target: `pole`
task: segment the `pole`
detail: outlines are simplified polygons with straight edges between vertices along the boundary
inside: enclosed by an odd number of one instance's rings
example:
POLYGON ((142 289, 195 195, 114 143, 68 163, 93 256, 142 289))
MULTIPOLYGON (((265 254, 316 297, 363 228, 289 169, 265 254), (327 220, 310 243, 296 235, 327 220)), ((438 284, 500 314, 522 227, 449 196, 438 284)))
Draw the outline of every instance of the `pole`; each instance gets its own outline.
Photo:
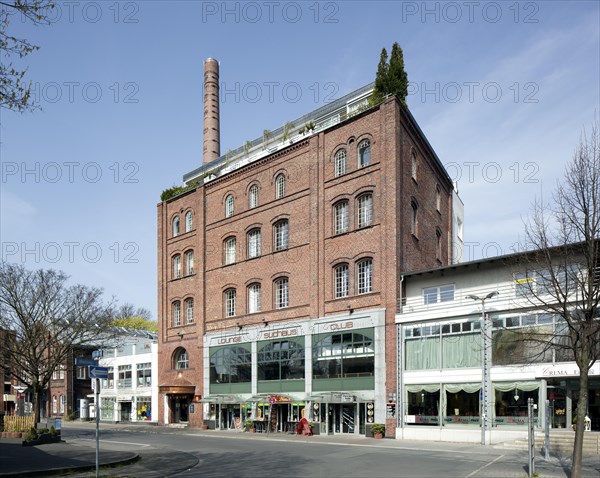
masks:
POLYGON ((96 427, 95 431, 96 443, 96 449, 95 470, 95 474, 96 478, 100 477, 99 476, 99 417, 100 413, 99 406, 99 399, 100 381, 97 377, 95 380, 95 417, 96 427))
POLYGON ((545 416, 545 460, 549 460, 550 435, 550 401, 546 399, 545 416))
POLYGON ((528 406, 528 455, 529 460, 528 465, 528 474, 529 478, 533 477, 535 473, 535 450, 534 423, 534 407, 533 398, 528 398, 527 402, 528 406))

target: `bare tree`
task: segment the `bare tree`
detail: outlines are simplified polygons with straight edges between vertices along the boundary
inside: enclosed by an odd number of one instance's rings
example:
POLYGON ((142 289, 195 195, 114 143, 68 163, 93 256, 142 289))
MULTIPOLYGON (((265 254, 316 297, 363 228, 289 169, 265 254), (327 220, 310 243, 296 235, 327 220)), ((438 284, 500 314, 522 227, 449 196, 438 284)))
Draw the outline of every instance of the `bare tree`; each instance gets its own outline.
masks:
POLYGON ((112 323, 115 326, 124 327, 139 330, 143 330, 153 332, 157 332, 158 328, 157 322, 153 321, 151 312, 147 309, 140 307, 136 307, 129 303, 125 303, 117 308, 112 323))
POLYGON ((12 377, 29 387, 33 393, 36 424, 40 417, 41 395, 49 384, 54 371, 65 363, 74 347, 100 345, 113 338, 115 332, 111 322, 113 316, 111 305, 103 302, 101 289, 79 285, 67 285, 67 277, 63 272, 43 269, 30 271, 19 265, 0 263, 0 328, 11 331, 7 336, 10 342, 7 348, 11 365, 10 369, 12 377))
POLYGON ((27 39, 15 37, 8 33, 10 23, 14 17, 19 16, 34 25, 50 25, 50 20, 48 14, 55 6, 55 2, 51 0, 15 0, 11 1, 0 1, 0 54, 3 58, 0 62, 0 108, 22 112, 30 111, 40 107, 35 103, 31 95, 31 83, 27 83, 24 79, 27 69, 15 65, 13 58, 21 59, 40 48, 39 46, 31 44, 27 39))
POLYGON ((535 201, 531 218, 525 224, 526 249, 531 252, 524 254, 520 267, 525 269, 519 282, 533 308, 557 315, 559 319, 554 329, 542 333, 538 328, 523 339, 533 345, 538 354, 546 354, 551 350, 559 361, 574 361, 579 369, 579 397, 576 414, 577 424, 572 459, 572 478, 582 477, 582 456, 584 424, 589 402, 588 390, 590 369, 600 357, 600 314, 598 308, 600 297, 600 135, 597 119, 592 126, 589 136, 584 131, 575 153, 553 195, 551 204, 535 201))

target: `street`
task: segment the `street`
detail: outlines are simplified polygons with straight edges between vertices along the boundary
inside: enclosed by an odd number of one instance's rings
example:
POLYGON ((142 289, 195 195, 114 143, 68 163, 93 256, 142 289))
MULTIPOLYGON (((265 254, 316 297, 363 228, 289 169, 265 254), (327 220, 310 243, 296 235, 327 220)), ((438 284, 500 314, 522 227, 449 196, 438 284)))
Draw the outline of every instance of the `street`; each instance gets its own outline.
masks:
MULTIPOLYGON (((492 477, 526 477, 527 456, 525 452, 480 446, 443 443, 403 442, 395 440, 379 440, 341 436, 304 437, 281 435, 264 436, 256 434, 191 430, 101 424, 101 451, 110 449, 137 452, 141 458, 137 463, 117 468, 101 470, 101 476, 154 477, 170 476, 187 477, 251 477, 272 475, 326 477, 465 477, 469 478, 492 477)), ((68 424, 63 431, 63 437, 67 442, 94 447, 94 427, 89 424, 68 424)), ((543 477, 564 477, 568 476, 556 457, 549 464, 538 458, 535 469, 543 477)), ((595 465, 591 476, 598 476, 598 460, 596 456, 589 465, 595 465)), ((90 478, 94 473, 71 475, 90 478)))

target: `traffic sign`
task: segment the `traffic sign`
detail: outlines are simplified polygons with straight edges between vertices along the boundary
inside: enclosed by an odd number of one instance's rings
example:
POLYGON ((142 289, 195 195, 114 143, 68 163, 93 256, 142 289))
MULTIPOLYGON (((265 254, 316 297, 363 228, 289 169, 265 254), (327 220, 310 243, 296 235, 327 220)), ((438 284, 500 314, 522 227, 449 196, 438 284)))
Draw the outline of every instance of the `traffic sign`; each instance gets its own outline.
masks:
POLYGON ((87 358, 75 358, 75 365, 78 366, 94 366, 98 363, 93 359, 87 358))
POLYGON ((105 379, 109 378, 108 377, 108 371, 109 371, 108 367, 102 367, 95 365, 93 366, 89 366, 89 372, 90 378, 105 379))
POLYGON ((103 356, 103 351, 104 350, 100 349, 92 352, 92 356, 94 359, 98 358, 102 358, 103 356))

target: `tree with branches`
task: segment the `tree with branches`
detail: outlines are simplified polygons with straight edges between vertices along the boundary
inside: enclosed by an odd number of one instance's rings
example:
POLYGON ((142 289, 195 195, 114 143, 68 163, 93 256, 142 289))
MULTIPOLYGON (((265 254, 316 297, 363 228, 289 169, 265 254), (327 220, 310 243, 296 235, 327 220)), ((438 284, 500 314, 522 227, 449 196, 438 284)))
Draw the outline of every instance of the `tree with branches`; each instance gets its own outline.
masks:
MULTIPOLYGON (((593 365, 600 357, 600 312, 598 308, 600 297, 600 136, 597 119, 592 126, 589 136, 584 130, 571 162, 567 166, 563 179, 558 184, 550 203, 545 203, 538 199, 534 204, 531 217, 525 223, 525 248, 527 252, 518 266, 522 270, 519 285, 533 308, 558 316, 558 321, 553 329, 533 329, 521 338, 539 355, 554 353, 558 361, 574 361, 579 369, 579 396, 576 413, 577 423, 583 424, 588 410, 589 398, 589 374, 593 365)), ((572 478, 582 477, 583 425, 576 427, 572 461, 572 478)))
POLYGON ((152 332, 158 332, 158 323, 152 320, 152 316, 150 311, 144 308, 139 307, 137 308, 133 305, 129 303, 125 303, 117 308, 112 324, 116 326, 152 332))
POLYGON ((0 1, 0 54, 3 58, 0 62, 0 108, 21 112, 33 110, 40 107, 34 102, 31 93, 31 82, 26 82, 25 77, 28 68, 18 66, 14 58, 22 59, 31 53, 39 49, 39 46, 32 44, 26 39, 16 37, 8 33, 10 23, 14 18, 20 16, 35 26, 47 25, 51 24, 49 13, 55 6, 55 2, 51 0, 15 0, 11 1, 0 1))
POLYGON ((374 104, 380 103, 388 95, 395 95, 406 106, 405 98, 408 94, 408 77, 404 67, 404 61, 402 49, 398 43, 394 42, 388 64, 388 57, 387 50, 383 48, 380 55, 380 59, 377 70, 375 84, 372 100, 374 104))
POLYGON ((36 423, 40 421, 41 397, 48 386, 54 372, 64 365, 74 348, 100 346, 108 341, 117 340, 116 331, 112 324, 114 314, 111 304, 103 302, 101 289, 78 284, 67 285, 68 278, 63 272, 43 269, 31 271, 22 266, 3 262, 0 266, 0 328, 6 330, 8 357, 11 377, 28 387, 33 392, 33 406, 36 423))

